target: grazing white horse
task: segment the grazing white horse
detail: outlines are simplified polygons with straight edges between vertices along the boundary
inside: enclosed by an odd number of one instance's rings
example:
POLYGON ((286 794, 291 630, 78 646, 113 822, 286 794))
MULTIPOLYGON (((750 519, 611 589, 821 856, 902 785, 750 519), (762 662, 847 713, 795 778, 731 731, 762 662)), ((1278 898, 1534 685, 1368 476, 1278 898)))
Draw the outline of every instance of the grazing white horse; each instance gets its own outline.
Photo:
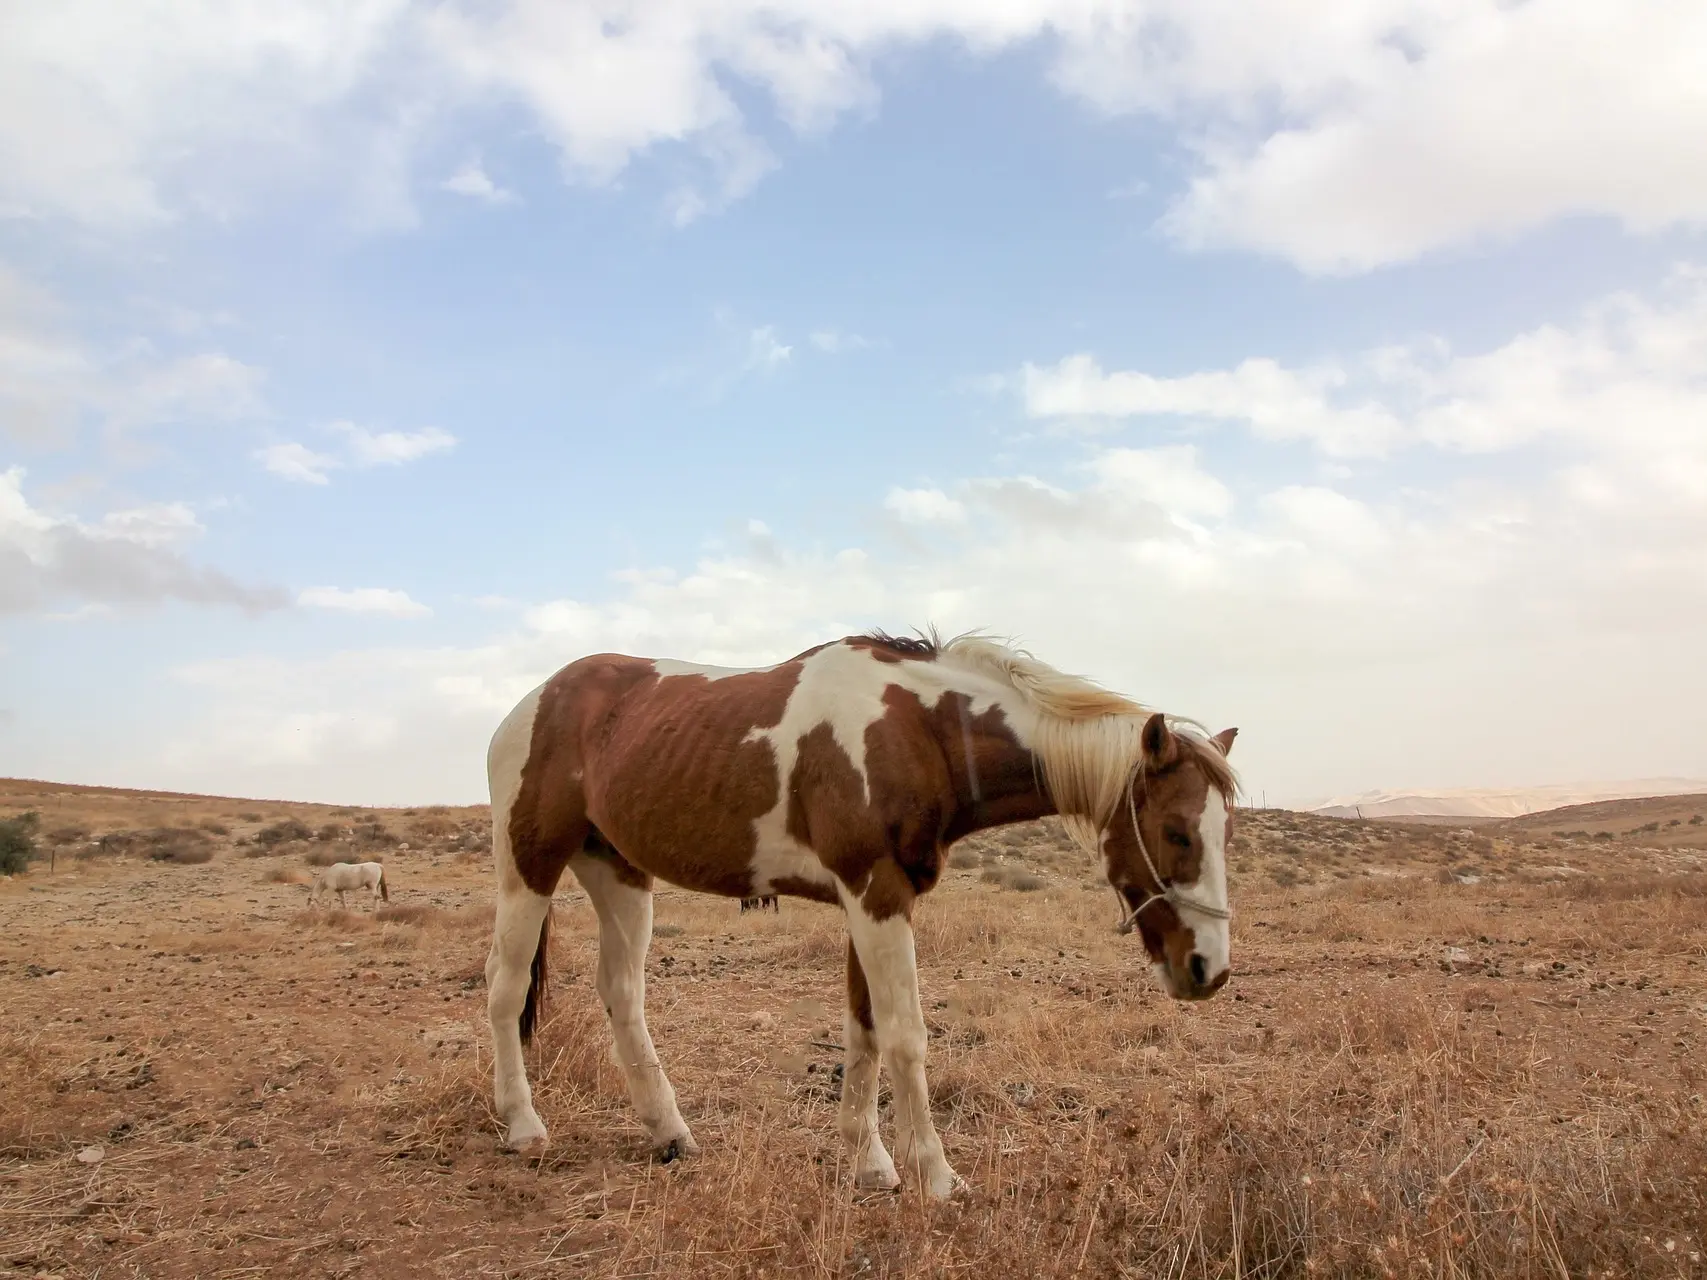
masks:
POLYGON ((347 893, 352 890, 368 889, 376 906, 381 899, 389 902, 389 894, 382 862, 363 862, 359 863, 339 863, 326 867, 316 876, 310 889, 309 902, 311 907, 322 894, 338 893, 340 907, 347 907, 347 893))

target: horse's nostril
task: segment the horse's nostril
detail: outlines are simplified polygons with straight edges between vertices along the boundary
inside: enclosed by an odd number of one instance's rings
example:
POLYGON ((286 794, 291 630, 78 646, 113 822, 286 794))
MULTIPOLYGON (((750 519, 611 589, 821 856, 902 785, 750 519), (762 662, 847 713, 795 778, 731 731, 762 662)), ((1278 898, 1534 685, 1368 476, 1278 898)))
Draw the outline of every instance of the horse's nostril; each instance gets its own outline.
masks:
POLYGON ((1190 956, 1189 967, 1190 975, 1194 984, 1200 987, 1206 984, 1208 975, 1207 968, 1207 963, 1202 954, 1194 953, 1190 956))

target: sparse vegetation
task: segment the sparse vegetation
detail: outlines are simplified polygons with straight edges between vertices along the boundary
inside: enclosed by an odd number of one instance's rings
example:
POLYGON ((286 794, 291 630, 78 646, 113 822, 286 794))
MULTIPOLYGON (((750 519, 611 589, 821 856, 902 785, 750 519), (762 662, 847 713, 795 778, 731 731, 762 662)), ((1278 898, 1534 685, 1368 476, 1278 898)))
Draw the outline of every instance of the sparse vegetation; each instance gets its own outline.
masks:
MULTIPOLYGON (((1698 1007, 1707 1006, 1707 854, 1686 807, 1656 835, 1589 841, 1581 825, 1640 829, 1643 813, 1478 828, 1496 852, 1487 858, 1450 828, 1239 812, 1233 984, 1213 1002, 1172 1006, 1152 988, 1138 939, 1114 935, 1112 900, 1091 856, 1067 848, 1047 823, 954 846, 976 872, 948 877, 917 911, 933 1109, 970 1194, 951 1208, 850 1191, 836 1123, 844 932, 834 909, 793 902, 759 920, 725 900, 661 892, 648 972, 653 1033, 705 1154, 664 1168, 648 1162, 590 979, 598 961, 591 905, 567 882, 555 926, 557 1000, 530 1058, 536 1101, 558 1142, 539 1168, 495 1152, 481 978, 491 930, 489 870, 475 859, 408 859, 401 900, 371 911, 303 911, 304 853, 339 846, 285 841, 272 865, 218 859, 203 871, 101 867, 0 892, 0 1145, 0 1264, 39 1274, 215 1274, 347 1274, 353 1227, 326 1217, 326 1187, 360 1185, 363 1221, 385 1223, 392 1258, 453 1258, 459 1274, 915 1276, 1429 1276, 1694 1276, 1707 1212, 1707 1084, 1698 1007), (1046 880, 1046 893, 1009 893, 1003 876, 1046 880), (106 1149, 94 1166, 71 1157, 92 1144, 106 1149)), ((86 825, 124 835, 133 854, 151 848, 161 807, 114 807, 86 825)), ((296 816, 318 829, 330 811, 303 805, 296 816)), ((454 810, 459 832, 482 819, 454 810)))
POLYGON ((288 817, 263 828, 255 833, 254 842, 262 846, 273 847, 289 842, 308 840, 313 836, 312 830, 302 821, 295 817, 288 817))
POLYGON ((0 874, 15 875, 23 873, 36 856, 36 838, 40 823, 38 813, 28 811, 0 821, 0 874))

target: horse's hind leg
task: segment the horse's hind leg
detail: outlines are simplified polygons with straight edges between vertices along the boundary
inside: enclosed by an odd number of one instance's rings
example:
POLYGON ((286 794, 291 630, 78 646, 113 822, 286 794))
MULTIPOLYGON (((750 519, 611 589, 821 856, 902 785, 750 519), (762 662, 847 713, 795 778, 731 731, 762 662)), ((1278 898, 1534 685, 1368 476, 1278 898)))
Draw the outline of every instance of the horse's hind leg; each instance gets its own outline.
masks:
POLYGON ((595 837, 586 852, 571 861, 570 867, 590 897, 600 922, 599 951, 596 984, 612 1029, 615 1058, 627 1081, 633 1104, 648 1132, 654 1152, 664 1161, 697 1152, 698 1146, 679 1110, 674 1090, 658 1058, 644 1017, 645 961, 652 933, 653 905, 650 877, 633 867, 595 837))
POLYGON ((537 810, 521 816, 527 845, 519 851, 512 846, 512 811, 517 806, 539 697, 536 691, 509 715, 494 737, 487 761, 492 804, 494 864, 498 887, 492 943, 486 966, 489 1017, 494 1057, 494 1107, 506 1129, 505 1146, 524 1154, 541 1155, 549 1143, 547 1130, 534 1108, 523 1056, 523 1038, 541 1012, 545 995, 547 938, 545 930, 553 892, 564 866, 586 837, 585 817, 576 795, 561 796, 555 822, 542 827, 537 810))
POLYGON ((547 1130, 534 1108, 522 1051, 521 1018, 528 1001, 535 952, 544 946, 542 934, 551 901, 550 897, 532 892, 511 869, 509 876, 501 876, 495 916, 493 940, 486 967, 489 1018, 494 1050, 494 1108, 506 1128, 505 1146, 531 1156, 541 1154, 549 1144, 547 1130))

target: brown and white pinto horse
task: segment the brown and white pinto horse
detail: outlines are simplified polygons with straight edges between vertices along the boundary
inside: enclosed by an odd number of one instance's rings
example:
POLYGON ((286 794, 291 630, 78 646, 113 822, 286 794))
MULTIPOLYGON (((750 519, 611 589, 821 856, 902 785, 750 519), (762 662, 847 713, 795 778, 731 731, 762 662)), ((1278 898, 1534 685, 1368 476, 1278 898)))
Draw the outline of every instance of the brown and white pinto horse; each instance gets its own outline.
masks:
POLYGON ((779 893, 842 906, 849 926, 844 1084, 838 1128, 851 1149, 857 1184, 890 1188, 901 1181, 878 1132, 877 1077, 880 1053, 895 1097, 896 1148, 909 1172, 934 1197, 958 1187, 931 1118, 924 1068, 927 1035, 917 982, 911 908, 939 880, 947 844, 975 830, 1059 813, 1077 840, 1099 855, 1164 989, 1179 1000, 1213 996, 1230 973, 1226 862, 1235 780, 1226 760, 1236 729, 1210 737, 987 638, 900 640, 878 634, 833 641, 772 667, 742 671, 607 654, 577 660, 525 697, 496 731, 488 757, 499 895, 487 972, 497 1108, 511 1149, 538 1155, 548 1134, 534 1108, 521 1054, 545 1001, 550 899, 566 867, 586 890, 600 922, 596 980, 633 1102, 661 1159, 698 1150, 647 1030, 642 1004, 654 880, 739 899, 779 893))

